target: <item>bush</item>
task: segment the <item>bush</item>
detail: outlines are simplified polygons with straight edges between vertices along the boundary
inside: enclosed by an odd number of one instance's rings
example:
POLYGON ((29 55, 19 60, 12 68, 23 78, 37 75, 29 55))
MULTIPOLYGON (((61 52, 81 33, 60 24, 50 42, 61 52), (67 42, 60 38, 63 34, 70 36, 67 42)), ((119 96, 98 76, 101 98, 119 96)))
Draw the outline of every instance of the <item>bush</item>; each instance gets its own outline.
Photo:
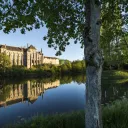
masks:
POLYGON ((60 66, 61 70, 61 74, 63 74, 70 73, 72 69, 72 66, 70 62, 66 62, 68 63, 63 64, 60 66))
POLYGON ((85 74, 85 62, 83 61, 75 61, 71 63, 70 61, 65 61, 65 63, 59 66, 50 64, 36 65, 29 69, 28 69, 24 66, 16 66, 8 67, 5 72, 2 72, 1 70, 0 74, 0 78, 1 76, 8 77, 17 77, 21 76, 19 77, 24 76, 22 77, 27 76, 37 77, 46 76, 46 77, 49 76, 56 75, 57 76, 61 74, 65 74, 78 73, 82 73, 84 72, 85 74))
POLYGON ((83 61, 73 61, 72 64, 72 72, 81 73, 81 72, 85 72, 85 62, 83 61))

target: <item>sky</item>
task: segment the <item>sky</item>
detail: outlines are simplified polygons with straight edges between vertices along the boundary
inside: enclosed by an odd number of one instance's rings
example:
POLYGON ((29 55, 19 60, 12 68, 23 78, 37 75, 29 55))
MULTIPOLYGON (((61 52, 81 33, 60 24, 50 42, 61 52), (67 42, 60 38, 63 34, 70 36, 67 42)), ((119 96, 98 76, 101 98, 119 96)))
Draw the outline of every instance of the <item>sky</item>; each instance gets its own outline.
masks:
MULTIPOLYGON (((55 54, 57 52, 53 49, 55 48, 49 48, 47 45, 47 41, 44 41, 43 38, 47 33, 47 28, 44 27, 40 29, 34 29, 31 31, 27 31, 25 34, 21 34, 19 30, 18 30, 14 33, 12 32, 8 34, 6 34, 1 31, 0 32, 0 44, 4 45, 5 44, 10 46, 23 47, 27 47, 27 43, 29 45, 31 45, 35 46, 38 51, 42 50, 41 49, 41 47, 44 55, 45 56, 56 57, 55 54)), ((65 52, 63 52, 61 56, 57 56, 57 59, 58 58, 63 59, 67 59, 71 61, 76 60, 82 60, 82 59, 84 55, 83 49, 80 48, 80 44, 78 43, 79 44, 74 44, 73 40, 71 40, 71 42, 69 46, 67 46, 65 52)))

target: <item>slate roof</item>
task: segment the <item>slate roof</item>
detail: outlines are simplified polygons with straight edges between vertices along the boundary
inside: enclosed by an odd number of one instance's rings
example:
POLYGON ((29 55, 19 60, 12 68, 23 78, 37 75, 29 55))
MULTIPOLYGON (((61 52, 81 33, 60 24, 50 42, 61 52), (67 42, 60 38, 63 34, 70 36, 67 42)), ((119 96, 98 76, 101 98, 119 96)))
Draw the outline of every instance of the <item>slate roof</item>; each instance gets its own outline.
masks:
POLYGON ((17 47, 12 46, 0 45, 0 48, 6 48, 7 50, 14 51, 21 51, 22 53, 23 48, 17 47))
MULTIPOLYGON (((32 49, 36 50, 36 48, 32 45, 31 44, 28 48, 18 47, 10 46, 4 45, 0 45, 0 48, 6 48, 7 50, 14 51, 18 51, 22 52, 22 51, 26 52, 28 49, 32 49)), ((37 52, 41 55, 43 55, 43 53, 39 52, 37 52)))
POLYGON ((0 45, 0 48, 6 48, 7 50, 14 51, 23 51, 21 50, 27 51, 29 49, 35 49, 36 51, 36 48, 32 45, 31 45, 27 48, 16 47, 12 46, 2 45, 0 45))
POLYGON ((35 49, 36 51, 36 48, 32 45, 31 45, 26 49, 35 49))

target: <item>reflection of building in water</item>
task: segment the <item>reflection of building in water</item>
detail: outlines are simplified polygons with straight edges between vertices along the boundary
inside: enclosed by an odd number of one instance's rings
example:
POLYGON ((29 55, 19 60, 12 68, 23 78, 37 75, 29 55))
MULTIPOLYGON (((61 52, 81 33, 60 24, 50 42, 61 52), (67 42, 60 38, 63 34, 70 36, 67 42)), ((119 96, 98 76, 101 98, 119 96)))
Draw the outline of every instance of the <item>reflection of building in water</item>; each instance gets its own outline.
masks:
POLYGON ((6 97, 6 100, 2 101, 0 101, 0 106, 5 106, 13 104, 20 102, 24 102, 29 101, 27 102, 33 103, 37 100, 38 96, 45 92, 45 90, 49 89, 50 88, 54 88, 59 86, 60 85, 60 81, 58 80, 54 81, 56 82, 43 83, 39 82, 26 81, 28 82, 25 84, 17 84, 11 85, 11 87, 8 97, 6 97))

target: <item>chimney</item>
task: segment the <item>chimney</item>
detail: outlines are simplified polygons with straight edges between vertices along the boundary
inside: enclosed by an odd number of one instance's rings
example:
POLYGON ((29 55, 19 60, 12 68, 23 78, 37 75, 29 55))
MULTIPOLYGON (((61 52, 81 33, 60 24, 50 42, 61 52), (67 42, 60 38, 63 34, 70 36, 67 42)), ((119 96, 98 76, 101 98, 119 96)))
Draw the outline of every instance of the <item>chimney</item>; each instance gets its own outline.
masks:
POLYGON ((28 49, 29 45, 27 42, 27 47, 28 49))
POLYGON ((6 45, 5 43, 5 47, 6 49, 6 45))

